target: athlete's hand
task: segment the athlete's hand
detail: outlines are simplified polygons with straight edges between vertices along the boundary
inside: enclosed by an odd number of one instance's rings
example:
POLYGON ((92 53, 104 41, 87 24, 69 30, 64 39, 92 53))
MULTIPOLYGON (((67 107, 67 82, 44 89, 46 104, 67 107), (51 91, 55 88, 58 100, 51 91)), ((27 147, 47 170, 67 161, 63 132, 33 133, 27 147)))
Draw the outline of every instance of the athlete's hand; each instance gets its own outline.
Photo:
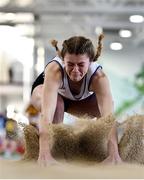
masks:
POLYGON ((121 158, 119 156, 109 155, 106 159, 101 162, 100 164, 105 165, 106 165, 109 164, 107 165, 112 164, 110 165, 122 164, 123 162, 121 158))
POLYGON ((44 166, 45 167, 49 165, 54 165, 59 163, 51 156, 52 155, 48 153, 43 151, 44 152, 40 152, 39 154, 38 163, 40 166, 44 166))
POLYGON ((41 166, 45 166, 53 164, 57 164, 57 162, 52 156, 50 152, 49 143, 48 144, 49 140, 49 137, 47 133, 42 133, 41 135, 40 133, 39 143, 39 147, 40 147, 39 151, 38 164, 41 166))

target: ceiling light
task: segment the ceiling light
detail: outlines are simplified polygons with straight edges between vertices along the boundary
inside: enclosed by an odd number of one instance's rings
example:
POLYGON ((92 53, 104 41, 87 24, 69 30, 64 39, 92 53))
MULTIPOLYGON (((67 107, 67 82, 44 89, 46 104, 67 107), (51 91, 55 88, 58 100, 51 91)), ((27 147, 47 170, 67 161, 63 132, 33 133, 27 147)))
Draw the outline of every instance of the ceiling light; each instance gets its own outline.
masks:
POLYGON ((110 44, 110 48, 113 50, 121 50, 123 47, 121 43, 117 42, 114 42, 110 44))
POLYGON ((142 23, 144 21, 144 17, 140 15, 133 15, 129 17, 130 22, 135 23, 142 23))
POLYGON ((120 37, 127 38, 131 37, 132 36, 132 32, 129 30, 120 30, 119 33, 120 37))

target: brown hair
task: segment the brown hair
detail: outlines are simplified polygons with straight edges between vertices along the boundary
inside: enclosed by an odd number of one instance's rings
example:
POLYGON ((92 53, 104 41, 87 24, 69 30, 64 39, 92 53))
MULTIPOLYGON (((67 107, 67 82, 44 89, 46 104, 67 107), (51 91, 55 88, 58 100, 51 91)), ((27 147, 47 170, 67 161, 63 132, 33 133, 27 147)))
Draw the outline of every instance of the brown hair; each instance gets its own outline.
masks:
POLYGON ((60 51, 57 45, 59 43, 55 40, 54 39, 51 43, 56 50, 58 55, 62 57, 63 59, 66 53, 73 54, 77 54, 75 55, 82 54, 87 54, 90 59, 90 61, 97 61, 98 57, 101 55, 102 45, 102 40, 104 37, 104 36, 102 33, 98 38, 98 46, 95 54, 95 49, 93 45, 91 40, 86 38, 82 36, 76 36, 72 37, 67 40, 64 40, 63 44, 62 45, 62 50, 60 51))

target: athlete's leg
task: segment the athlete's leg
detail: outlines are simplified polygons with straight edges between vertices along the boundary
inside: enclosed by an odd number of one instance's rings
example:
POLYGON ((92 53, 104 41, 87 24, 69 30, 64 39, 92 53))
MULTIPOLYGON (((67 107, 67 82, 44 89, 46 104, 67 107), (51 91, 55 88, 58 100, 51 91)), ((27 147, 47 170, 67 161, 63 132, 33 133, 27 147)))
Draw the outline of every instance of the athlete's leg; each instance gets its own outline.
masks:
POLYGON ((85 115, 87 115, 91 117, 95 117, 99 118, 101 116, 100 113, 98 106, 97 100, 95 94, 92 95, 87 98, 83 100, 77 101, 67 100, 68 108, 67 107, 67 112, 74 115, 79 117, 85 115))
MULTIPOLYGON (((43 84, 39 85, 36 87, 34 89, 31 96, 31 102, 34 107, 39 110, 40 113, 41 111, 41 107, 42 97, 43 85, 41 85, 43 84)), ((58 123, 63 122, 64 114, 64 102, 62 97, 58 94, 57 101, 56 109, 55 112, 54 116, 53 123, 58 123)))
POLYGON ((56 123, 54 124, 59 123, 63 122, 64 116, 64 101, 62 97, 58 94, 57 100, 57 104, 54 116, 53 123, 56 123))

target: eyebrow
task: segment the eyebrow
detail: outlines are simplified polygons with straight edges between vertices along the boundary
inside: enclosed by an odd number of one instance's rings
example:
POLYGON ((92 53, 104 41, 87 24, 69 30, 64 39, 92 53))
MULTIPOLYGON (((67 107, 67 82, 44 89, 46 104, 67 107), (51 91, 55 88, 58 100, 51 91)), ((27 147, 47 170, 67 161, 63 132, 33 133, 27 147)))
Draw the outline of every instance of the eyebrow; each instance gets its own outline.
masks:
MULTIPOLYGON (((77 64, 84 64, 85 62, 83 60, 82 62, 76 63, 77 64)), ((71 64, 76 64, 75 63, 68 61, 67 63, 71 64)))

